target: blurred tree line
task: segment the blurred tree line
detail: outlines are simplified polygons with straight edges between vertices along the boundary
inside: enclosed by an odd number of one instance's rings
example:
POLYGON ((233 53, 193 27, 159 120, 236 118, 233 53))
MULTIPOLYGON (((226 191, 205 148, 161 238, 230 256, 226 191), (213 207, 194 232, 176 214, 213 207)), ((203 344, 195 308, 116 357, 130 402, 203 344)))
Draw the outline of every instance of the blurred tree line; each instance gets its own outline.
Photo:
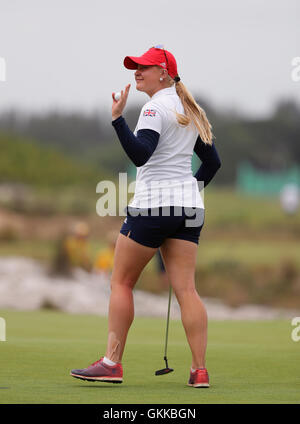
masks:
POLYGON ((101 175, 94 167, 90 167, 86 164, 59 151, 51 146, 43 146, 37 141, 10 133, 4 133, 0 131, 0 149, 2 153, 0 156, 0 183, 5 182, 20 182, 36 186, 53 186, 51 187, 66 186, 76 184, 87 185, 94 181, 95 186, 101 175))
MULTIPOLYGON (((237 166, 242 161, 248 161, 258 168, 265 170, 273 171, 286 169, 293 165, 300 163, 300 106, 292 100, 281 100, 275 106, 271 115, 260 119, 255 119, 242 116, 235 112, 221 111, 214 108, 208 103, 197 99, 198 103, 203 107, 212 124, 215 137, 215 143, 221 158, 222 166, 213 183, 219 185, 230 185, 235 182, 237 166)), ((80 159, 107 176, 126 171, 130 162, 120 145, 111 124, 109 114, 96 112, 88 114, 76 112, 49 111, 43 114, 33 114, 26 115, 19 111, 9 110, 0 114, 0 131, 17 135, 20 140, 28 138, 33 139, 44 146, 54 148, 76 159, 80 159)), ((124 115, 131 129, 135 128, 140 109, 139 107, 128 107, 124 115)))

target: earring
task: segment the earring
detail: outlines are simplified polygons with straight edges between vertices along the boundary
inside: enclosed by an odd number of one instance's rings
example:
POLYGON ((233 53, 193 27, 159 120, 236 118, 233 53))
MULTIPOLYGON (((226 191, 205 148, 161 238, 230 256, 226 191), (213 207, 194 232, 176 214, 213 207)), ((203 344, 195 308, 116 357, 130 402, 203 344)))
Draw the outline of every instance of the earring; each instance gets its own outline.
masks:
POLYGON ((160 77, 160 81, 163 81, 163 79, 164 78, 160 77))

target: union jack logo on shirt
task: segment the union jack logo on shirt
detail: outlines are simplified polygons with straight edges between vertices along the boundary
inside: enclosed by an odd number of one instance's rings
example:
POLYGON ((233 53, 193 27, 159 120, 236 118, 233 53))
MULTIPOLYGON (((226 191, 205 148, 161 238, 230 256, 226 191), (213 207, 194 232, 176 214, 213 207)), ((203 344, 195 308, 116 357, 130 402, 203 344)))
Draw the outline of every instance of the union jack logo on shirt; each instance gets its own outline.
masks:
POLYGON ((146 109, 143 114, 143 116, 149 116, 154 117, 156 115, 156 111, 152 109, 146 109))

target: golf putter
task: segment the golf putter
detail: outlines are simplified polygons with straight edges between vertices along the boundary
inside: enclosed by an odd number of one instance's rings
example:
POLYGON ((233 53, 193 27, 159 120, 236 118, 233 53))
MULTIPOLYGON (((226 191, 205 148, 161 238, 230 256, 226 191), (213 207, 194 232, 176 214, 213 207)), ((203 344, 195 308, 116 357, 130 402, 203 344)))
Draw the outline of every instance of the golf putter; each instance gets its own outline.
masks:
POLYGON ((170 309, 171 300, 172 292, 172 288, 170 284, 169 290, 169 294, 168 311, 167 319, 166 334, 165 346, 164 359, 166 366, 165 368, 158 370, 155 373, 155 375, 162 375, 167 374, 175 370, 171 368, 170 369, 168 365, 167 354, 167 350, 168 332, 169 323, 170 309))

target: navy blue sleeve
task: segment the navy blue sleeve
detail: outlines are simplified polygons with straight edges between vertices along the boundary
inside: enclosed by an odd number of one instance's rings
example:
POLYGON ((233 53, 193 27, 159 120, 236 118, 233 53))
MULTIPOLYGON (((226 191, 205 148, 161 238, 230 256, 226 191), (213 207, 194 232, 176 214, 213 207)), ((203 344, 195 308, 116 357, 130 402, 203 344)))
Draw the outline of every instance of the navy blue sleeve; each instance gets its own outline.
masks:
POLYGON ((204 181, 204 187, 206 187, 221 166, 221 162, 218 154, 214 144, 210 145, 206 144, 201 140, 200 136, 198 136, 194 149, 195 152, 202 162, 200 167, 194 176, 198 181, 204 181))
POLYGON ((160 134, 153 130, 147 129, 143 129, 138 131, 136 137, 133 133, 129 128, 124 118, 121 116, 112 122, 112 124, 117 134, 123 148, 128 156, 137 167, 144 165, 149 159, 157 147, 160 134))

